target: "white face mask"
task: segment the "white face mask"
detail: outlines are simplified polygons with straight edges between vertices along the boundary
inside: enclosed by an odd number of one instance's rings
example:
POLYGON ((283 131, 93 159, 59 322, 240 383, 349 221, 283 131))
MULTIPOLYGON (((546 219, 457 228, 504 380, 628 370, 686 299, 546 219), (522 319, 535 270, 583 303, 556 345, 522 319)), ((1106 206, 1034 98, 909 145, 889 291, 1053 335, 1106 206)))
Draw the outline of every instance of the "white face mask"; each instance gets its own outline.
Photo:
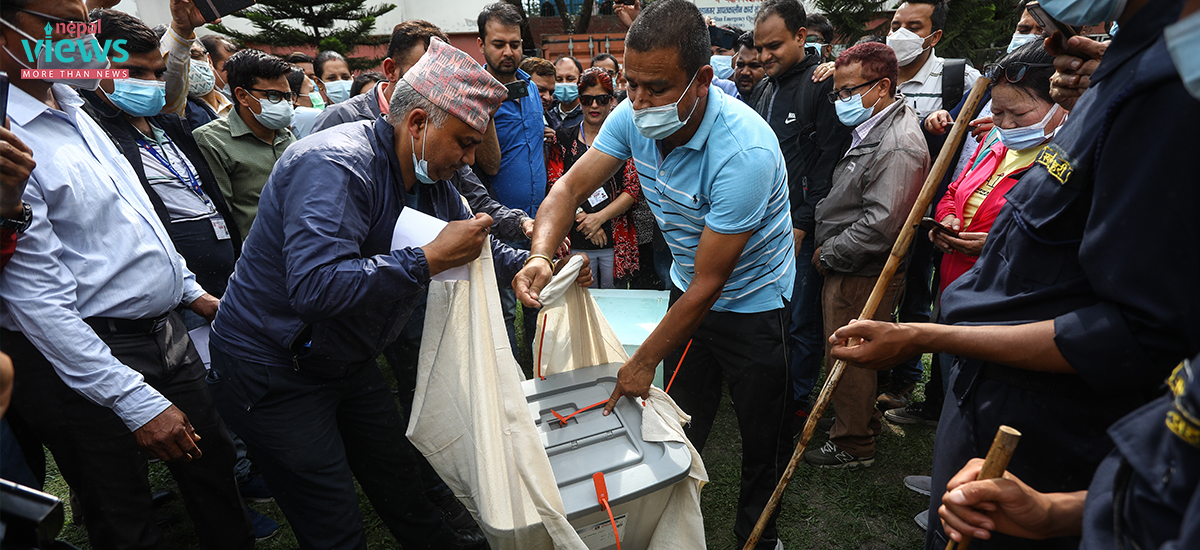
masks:
POLYGON ((699 97, 686 118, 681 120, 678 114, 678 103, 687 92, 698 75, 698 71, 693 77, 688 86, 676 101, 667 105, 633 110, 633 121, 636 128, 644 137, 655 140, 665 139, 686 125, 699 102, 699 97))
POLYGON ((260 99, 251 95, 259 104, 262 112, 252 115, 265 127, 272 130, 279 130, 288 127, 293 123, 294 111, 291 101, 282 100, 277 103, 273 103, 268 100, 260 99))
POLYGON ((215 83, 215 76, 210 65, 206 62, 192 59, 190 63, 189 76, 189 93, 193 96, 198 97, 206 95, 213 90, 215 83))
POLYGON ((1029 43, 1041 38, 1041 36, 1033 33, 1027 34, 1014 33, 1009 45, 1008 45, 1006 53, 1010 53, 1029 43))
POLYGON ((886 42, 895 52, 897 58, 898 66, 903 67, 909 65, 914 61, 927 49, 924 45, 926 38, 921 37, 906 28, 901 28, 888 35, 886 42))

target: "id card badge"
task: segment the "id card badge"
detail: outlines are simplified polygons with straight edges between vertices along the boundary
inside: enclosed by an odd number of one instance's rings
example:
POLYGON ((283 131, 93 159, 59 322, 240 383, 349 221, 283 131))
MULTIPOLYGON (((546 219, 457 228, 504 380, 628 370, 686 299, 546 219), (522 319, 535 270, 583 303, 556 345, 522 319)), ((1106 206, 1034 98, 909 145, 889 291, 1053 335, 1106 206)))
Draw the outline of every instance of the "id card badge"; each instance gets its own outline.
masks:
POLYGON ((599 204, 608 199, 608 196, 603 186, 595 191, 588 199, 588 203, 591 207, 595 207, 599 204))
POLYGON ((210 220, 218 240, 228 240, 232 238, 224 220, 219 217, 212 217, 210 220))

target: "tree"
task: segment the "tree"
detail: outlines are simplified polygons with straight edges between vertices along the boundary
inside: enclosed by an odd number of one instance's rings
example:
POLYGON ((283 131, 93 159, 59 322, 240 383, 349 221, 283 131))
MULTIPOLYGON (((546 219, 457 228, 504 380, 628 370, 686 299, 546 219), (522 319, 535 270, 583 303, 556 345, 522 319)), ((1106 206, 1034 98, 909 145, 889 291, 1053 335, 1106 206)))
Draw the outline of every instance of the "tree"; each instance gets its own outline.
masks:
POLYGON ((209 25, 209 29, 229 36, 239 41, 271 46, 285 47, 306 45, 316 47, 318 51, 333 50, 345 56, 352 71, 377 67, 383 58, 350 57, 358 45, 386 44, 390 38, 385 35, 375 36, 373 32, 378 17, 393 10, 396 6, 388 3, 366 8, 366 0, 259 0, 255 6, 234 14, 249 19, 259 32, 249 34, 229 29, 221 24, 209 25), (301 26, 292 26, 283 21, 298 20, 301 26))
MULTIPOLYGON (((1004 44, 1015 27, 1020 14, 1014 10, 1011 0, 950 0, 945 29, 937 47, 938 56, 967 58, 977 65, 993 60, 997 52, 995 46, 1004 44)), ((888 0, 816 0, 816 5, 829 19, 843 43, 849 46, 868 34, 886 36, 890 29, 891 11, 883 11, 888 0), (867 23, 878 18, 883 18, 882 23, 867 29, 867 23)))
POLYGON ((581 6, 579 15, 573 18, 565 0, 555 0, 556 9, 557 13, 562 21, 565 34, 586 34, 590 25, 591 16, 595 5, 595 0, 585 0, 581 6))

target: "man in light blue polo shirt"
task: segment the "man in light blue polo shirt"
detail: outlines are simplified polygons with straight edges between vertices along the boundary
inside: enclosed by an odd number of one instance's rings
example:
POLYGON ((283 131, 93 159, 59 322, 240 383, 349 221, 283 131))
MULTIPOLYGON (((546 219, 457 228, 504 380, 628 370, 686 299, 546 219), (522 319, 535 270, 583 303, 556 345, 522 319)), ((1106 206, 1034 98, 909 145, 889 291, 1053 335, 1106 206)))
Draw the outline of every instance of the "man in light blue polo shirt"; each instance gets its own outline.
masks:
MULTIPOLYGON (((708 30, 698 8, 684 0, 658 0, 643 10, 626 37, 626 75, 629 97, 612 113, 589 151, 552 187, 536 217, 530 261, 514 280, 514 291, 526 306, 536 306, 539 292, 551 277, 551 256, 571 226, 576 208, 632 156, 637 164, 643 191, 674 257, 671 274, 675 289, 665 318, 619 373, 617 387, 605 409, 607 414, 621 397, 646 397, 659 360, 673 369, 691 343, 669 393, 693 419, 685 431, 697 449, 702 449, 713 423, 725 379, 740 421, 743 450, 741 490, 734 531, 739 543, 745 543, 790 457, 790 438, 784 412, 789 379, 785 341, 788 319, 785 307, 792 293, 795 267, 786 168, 775 133, 750 107, 713 87, 708 30)), ((767 550, 779 547, 773 517, 757 548, 767 550)))

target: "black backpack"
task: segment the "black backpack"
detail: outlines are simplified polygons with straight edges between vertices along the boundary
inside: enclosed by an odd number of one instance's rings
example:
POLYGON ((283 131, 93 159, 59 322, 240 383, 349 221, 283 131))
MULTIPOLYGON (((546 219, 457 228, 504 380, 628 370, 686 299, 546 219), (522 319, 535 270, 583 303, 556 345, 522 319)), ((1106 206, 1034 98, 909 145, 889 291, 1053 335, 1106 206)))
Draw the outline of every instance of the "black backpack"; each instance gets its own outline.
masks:
POLYGON ((966 60, 962 59, 946 58, 944 62, 942 77, 942 109, 949 111, 953 110, 962 99, 965 89, 965 72, 966 60))

